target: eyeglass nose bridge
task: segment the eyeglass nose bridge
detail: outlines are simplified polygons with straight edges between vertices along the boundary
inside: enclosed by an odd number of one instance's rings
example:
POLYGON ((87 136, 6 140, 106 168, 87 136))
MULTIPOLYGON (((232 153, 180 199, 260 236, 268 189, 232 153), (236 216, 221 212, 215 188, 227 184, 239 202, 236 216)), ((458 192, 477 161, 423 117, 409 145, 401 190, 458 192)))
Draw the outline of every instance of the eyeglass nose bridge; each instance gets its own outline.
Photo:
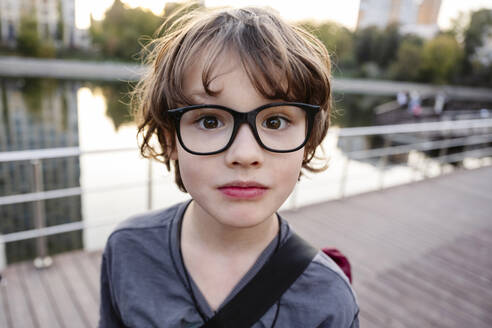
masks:
POLYGON ((228 143, 224 149, 224 151, 230 148, 230 147, 234 142, 236 138, 238 132, 240 128, 243 124, 247 124, 249 127, 253 136, 258 144, 261 148, 265 148, 258 134, 256 127, 256 117, 259 110, 254 110, 249 112, 240 112, 234 111, 232 112, 234 121, 234 127, 230 139, 228 143))

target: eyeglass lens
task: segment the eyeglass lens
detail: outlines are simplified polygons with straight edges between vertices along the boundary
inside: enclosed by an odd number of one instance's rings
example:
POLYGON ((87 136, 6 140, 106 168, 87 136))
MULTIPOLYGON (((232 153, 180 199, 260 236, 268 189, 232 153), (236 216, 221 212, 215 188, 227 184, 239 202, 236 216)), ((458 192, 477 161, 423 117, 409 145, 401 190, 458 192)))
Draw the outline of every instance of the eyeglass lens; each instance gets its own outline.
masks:
MULTIPOLYGON (((195 152, 205 153, 217 151, 225 147, 229 142, 234 129, 234 118, 232 114, 225 110, 214 108, 200 108, 185 112, 181 118, 180 123, 180 130, 182 141, 186 147, 195 152)), ((259 112, 256 117, 256 130, 261 141, 266 147, 280 151, 285 151, 297 148, 305 141, 307 129, 307 123, 306 112, 301 108, 294 106, 284 105, 266 108, 259 112)))

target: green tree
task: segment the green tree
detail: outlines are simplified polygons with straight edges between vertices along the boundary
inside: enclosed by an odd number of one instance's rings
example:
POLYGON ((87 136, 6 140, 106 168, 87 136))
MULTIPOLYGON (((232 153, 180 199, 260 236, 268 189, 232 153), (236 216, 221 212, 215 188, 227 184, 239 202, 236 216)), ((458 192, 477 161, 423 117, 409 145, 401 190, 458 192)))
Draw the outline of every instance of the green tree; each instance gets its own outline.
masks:
POLYGON ((57 4, 58 18, 56 35, 56 39, 59 41, 63 42, 64 36, 64 20, 62 4, 62 0, 58 0, 57 4))
POLYGON ((37 21, 34 16, 28 15, 22 15, 20 20, 19 31, 17 39, 17 48, 19 52, 23 55, 37 57, 39 54, 41 43, 37 29, 37 21))
POLYGON ((161 18, 149 11, 138 8, 131 9, 126 7, 120 0, 115 0, 113 4, 105 14, 105 18, 101 21, 92 20, 90 30, 94 45, 98 47, 105 56, 127 60, 134 60, 140 51, 142 47, 154 33, 161 23, 161 18))
POLYGON ((427 42, 422 49, 422 55, 421 59, 420 72, 423 81, 441 84, 451 82, 459 71, 461 62, 463 57, 463 50, 455 38, 449 35, 438 35, 437 37, 427 42))
POLYGON ((396 61, 390 66, 389 71, 389 76, 394 79, 398 80, 415 81, 419 80, 419 67, 421 66, 422 58, 422 46, 419 44, 410 40, 404 40, 398 50, 397 57, 396 61))
POLYGON ((123 83, 108 83, 101 86, 103 96, 107 105, 106 114, 112 121, 116 131, 123 125, 130 122, 133 122, 134 118, 132 115, 131 109, 129 105, 130 101, 129 96, 131 90, 133 89, 134 85, 127 84, 123 83))
POLYGON ((55 47, 52 40, 41 40, 38 30, 38 24, 36 20, 33 16, 29 15, 22 15, 20 22, 19 33, 17 39, 17 49, 21 55, 35 57, 44 57, 51 58, 55 56, 55 47))
POLYGON ((482 9, 472 13, 470 18, 470 22, 464 33, 464 47, 466 58, 471 62, 471 57, 475 54, 476 50, 482 46, 483 46, 484 36, 492 25, 492 10, 486 9, 482 9))
POLYGON ((398 24, 389 24, 384 30, 379 33, 379 37, 377 40, 377 47, 374 54, 377 57, 372 59, 382 68, 387 68, 396 59, 401 40, 402 38, 400 34, 398 24))
POLYGON ((492 86, 492 63, 487 63, 481 62, 477 55, 477 51, 484 45, 484 41, 489 38, 488 34, 492 33, 492 10, 482 9, 471 13, 470 22, 464 33, 464 55, 462 80, 468 84, 486 86, 492 86))
POLYGON ((353 50, 354 46, 353 41, 353 34, 348 29, 333 22, 328 22, 316 23, 308 21, 298 23, 298 25, 312 33, 323 43, 331 55, 334 66, 342 70, 347 69, 351 69, 354 65, 354 54, 353 50))
POLYGON ((375 62, 377 59, 379 51, 380 30, 377 26, 371 26, 366 28, 359 30, 355 33, 355 48, 354 48, 356 60, 358 64, 362 64, 370 62, 375 62))

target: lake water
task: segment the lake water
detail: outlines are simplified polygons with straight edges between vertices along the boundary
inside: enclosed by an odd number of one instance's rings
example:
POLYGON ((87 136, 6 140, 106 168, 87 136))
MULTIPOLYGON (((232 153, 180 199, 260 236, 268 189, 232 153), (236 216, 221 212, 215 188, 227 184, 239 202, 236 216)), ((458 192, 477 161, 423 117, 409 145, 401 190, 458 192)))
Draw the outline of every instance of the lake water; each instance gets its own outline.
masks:
MULTIPOLYGON (((128 99, 125 95, 129 88, 127 84, 112 84, 34 79, 0 79, 1 100, 0 105, 0 152, 66 147, 78 147, 83 151, 91 151, 130 148, 126 151, 91 153, 75 157, 42 160, 44 190, 81 187, 82 193, 78 195, 44 201, 47 226, 83 220, 89 228, 83 231, 71 232, 48 237, 48 247, 51 254, 77 248, 94 249, 102 248, 108 235, 118 221, 149 209, 149 162, 141 158, 137 150, 136 129, 129 112, 128 99)), ((340 183, 345 161, 344 152, 339 148, 336 131, 339 127, 372 125, 373 107, 391 99, 384 97, 353 95, 335 95, 335 104, 338 109, 333 121, 333 126, 324 143, 325 150, 330 160, 330 168, 325 172, 303 178, 282 208, 286 209, 338 197, 340 191, 340 183)), ((33 165, 27 161, 0 163, 0 197, 33 192, 33 165)), ((175 187, 172 174, 167 171, 164 165, 152 163, 151 209, 158 209, 189 198, 175 187)), ((34 202, 27 202, 18 204, 0 205, 0 233, 5 234, 34 228, 34 202)), ((377 188, 381 178, 375 162, 354 162, 350 163, 350 174, 345 193, 351 194, 377 188)), ((36 253, 34 240, 8 243, 5 248, 7 261, 11 262, 34 257, 36 253)), ((405 165, 393 165, 385 170, 384 184, 396 184, 411 180, 416 172, 405 165)), ((357 139, 358 148, 369 147, 369 140, 357 139)))

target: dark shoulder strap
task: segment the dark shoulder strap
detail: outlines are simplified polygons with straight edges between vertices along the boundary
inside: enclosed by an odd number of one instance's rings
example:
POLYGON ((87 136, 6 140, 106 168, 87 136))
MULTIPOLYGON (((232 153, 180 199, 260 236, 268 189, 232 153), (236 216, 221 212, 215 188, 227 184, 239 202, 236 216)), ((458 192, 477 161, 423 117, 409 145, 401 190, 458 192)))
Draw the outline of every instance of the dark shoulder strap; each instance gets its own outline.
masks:
POLYGON ((267 311, 295 281, 304 271, 317 253, 317 250, 311 246, 294 232, 289 238, 278 250, 251 280, 223 307, 209 320, 201 328, 227 328, 231 327, 238 328, 246 328, 250 327, 262 317, 267 311))

